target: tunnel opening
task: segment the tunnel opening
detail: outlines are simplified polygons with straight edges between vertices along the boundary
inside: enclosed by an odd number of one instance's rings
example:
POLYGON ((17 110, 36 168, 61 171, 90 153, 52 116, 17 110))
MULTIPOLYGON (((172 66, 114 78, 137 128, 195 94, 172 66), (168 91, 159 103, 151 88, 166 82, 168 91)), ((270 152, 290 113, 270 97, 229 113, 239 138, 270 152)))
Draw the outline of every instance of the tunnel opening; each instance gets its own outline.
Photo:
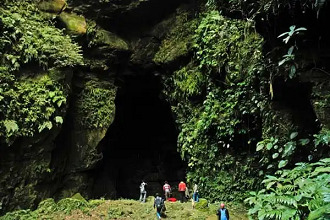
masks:
POLYGON ((103 160, 93 172, 95 176, 94 181, 93 193, 94 197, 117 198, 138 198, 139 194, 139 185, 141 180, 145 180, 148 184, 147 190, 149 195, 161 191, 164 180, 175 183, 185 177, 186 164, 182 161, 177 149, 177 137, 178 133, 169 103, 159 97, 162 88, 160 77, 152 74, 145 75, 129 75, 123 76, 115 98, 116 110, 115 118, 100 146, 103 156, 103 160))

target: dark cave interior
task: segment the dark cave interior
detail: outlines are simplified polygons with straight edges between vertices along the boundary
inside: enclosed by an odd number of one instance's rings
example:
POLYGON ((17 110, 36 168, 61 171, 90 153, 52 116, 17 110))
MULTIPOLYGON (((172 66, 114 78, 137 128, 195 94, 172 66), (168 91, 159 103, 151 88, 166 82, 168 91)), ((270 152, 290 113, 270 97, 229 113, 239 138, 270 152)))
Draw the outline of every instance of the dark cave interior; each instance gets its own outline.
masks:
POLYGON ((114 121, 110 127, 104 139, 100 144, 100 150, 103 154, 103 160, 94 171, 95 179, 93 193, 94 197, 103 196, 113 198, 137 198, 139 193, 139 184, 142 179, 148 183, 148 195, 160 191, 162 185, 165 180, 175 183, 185 176, 185 164, 181 159, 177 149, 177 131, 175 125, 174 119, 171 113, 170 105, 159 97, 161 90, 160 76, 149 74, 143 76, 129 75, 123 77, 123 85, 119 87, 115 101, 116 107, 116 112, 114 121))

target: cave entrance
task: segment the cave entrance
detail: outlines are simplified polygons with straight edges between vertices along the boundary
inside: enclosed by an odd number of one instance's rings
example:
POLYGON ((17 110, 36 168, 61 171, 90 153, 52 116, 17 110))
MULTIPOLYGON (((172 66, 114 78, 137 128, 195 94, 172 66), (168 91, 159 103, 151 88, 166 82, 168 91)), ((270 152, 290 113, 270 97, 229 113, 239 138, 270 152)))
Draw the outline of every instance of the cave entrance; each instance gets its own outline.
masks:
POLYGON ((140 76, 132 75, 124 77, 121 85, 118 90, 115 102, 116 106, 116 112, 114 121, 110 127, 107 134, 101 144, 103 155, 103 160, 97 172, 94 187, 94 197, 102 196, 110 198, 138 198, 139 194, 139 185, 142 179, 148 183, 147 190, 149 195, 157 192, 161 192, 164 181, 167 180, 173 184, 184 178, 186 165, 181 159, 177 149, 177 132, 174 120, 171 111, 169 103, 160 98, 161 84, 160 77, 153 75, 140 76))

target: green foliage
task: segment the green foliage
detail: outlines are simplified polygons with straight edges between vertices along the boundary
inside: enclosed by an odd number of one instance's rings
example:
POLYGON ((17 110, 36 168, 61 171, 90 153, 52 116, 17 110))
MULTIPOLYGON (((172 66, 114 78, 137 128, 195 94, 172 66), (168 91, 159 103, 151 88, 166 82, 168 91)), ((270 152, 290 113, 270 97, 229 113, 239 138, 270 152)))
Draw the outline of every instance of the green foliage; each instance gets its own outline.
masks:
POLYGON ((78 122, 81 126, 89 128, 108 128, 114 119, 115 107, 114 101, 116 92, 116 88, 113 84, 106 82, 102 82, 91 80, 85 84, 84 88, 78 96, 77 104, 76 105, 78 117, 78 122))
POLYGON ((2 30, 0 36, 0 49, 1 65, 7 67, 10 71, 19 69, 23 64, 30 63, 38 63, 40 67, 45 68, 55 66, 59 67, 72 66, 82 63, 81 49, 78 45, 72 42, 69 36, 65 36, 62 31, 54 27, 51 22, 44 17, 42 15, 34 5, 28 2, 18 1, 19 2, 9 3, 2 8, 0 8, 0 19, 2 26, 2 30))
POLYGON ((284 167, 288 165, 292 165, 292 161, 294 161, 296 156, 302 156, 302 151, 307 156, 303 159, 311 161, 314 157, 318 158, 321 156, 317 153, 329 144, 328 140, 330 136, 327 130, 323 130, 318 134, 314 136, 314 146, 309 138, 297 139, 298 132, 292 132, 286 143, 278 140, 280 139, 272 137, 261 141, 257 143, 256 151, 260 153, 261 158, 259 162, 259 166, 267 169, 267 172, 273 172, 284 167))
POLYGON ((199 25, 195 32, 192 50, 195 52, 195 56, 189 64, 177 71, 170 77, 165 80, 165 94, 172 105, 172 109, 176 116, 176 120, 181 129, 178 139, 178 143, 182 158, 188 161, 189 170, 188 180, 200 182, 202 194, 213 200, 224 198, 239 200, 245 195, 235 193, 254 186, 258 180, 254 180, 248 176, 255 175, 252 171, 248 171, 253 161, 246 158, 235 162, 241 155, 231 156, 231 152, 241 148, 248 147, 253 142, 250 138, 255 131, 259 113, 262 102, 262 98, 258 92, 252 88, 256 87, 257 77, 263 73, 262 46, 263 41, 255 31, 252 23, 225 18, 216 11, 210 11, 201 15, 199 25), (240 174, 245 177, 241 182, 238 177, 240 174), (229 169, 235 171, 229 173, 229 169))
MULTIPOLYGON (((298 49, 298 48, 295 41, 294 44, 288 49, 288 50, 287 54, 284 55, 282 60, 280 62, 279 60, 278 66, 282 66, 282 65, 286 64, 286 67, 289 71, 288 77, 292 79, 296 74, 297 65, 295 62, 295 57, 294 52, 293 54, 294 49, 298 49)), ((307 29, 303 27, 297 29, 295 25, 292 26, 290 26, 290 30, 289 32, 285 32, 278 36, 278 38, 279 38, 283 37, 283 41, 286 45, 292 39, 294 39, 295 40, 297 35, 302 31, 306 31, 307 29)))
POLYGON ((233 13, 237 16, 238 12, 243 18, 253 19, 257 16, 265 16, 266 19, 268 19, 266 15, 273 14, 278 15, 282 11, 286 9, 291 9, 292 12, 303 12, 307 9, 313 8, 316 12, 318 17, 320 9, 324 7, 326 0, 318 0, 314 1, 306 0, 297 1, 277 0, 251 0, 247 1, 241 0, 207 0, 205 5, 209 8, 215 9, 219 9, 228 13, 233 13), (293 11, 292 9, 297 9, 293 11))
POLYGON ((0 127, 6 129, 0 129, 0 136, 5 138, 8 143, 20 136, 32 136, 43 131, 45 129, 51 130, 53 126, 62 124, 64 119, 60 116, 63 114, 64 106, 66 102, 67 92, 65 87, 59 82, 52 79, 48 74, 30 78, 23 78, 18 81, 12 81, 10 87, 3 84, 0 103, 0 112, 4 119, 0 118, 0 127))
MULTIPOLYGON (((69 198, 66 198, 61 200, 56 203, 53 199, 49 198, 39 203, 38 207, 36 210, 32 211, 28 209, 29 210, 21 210, 8 213, 0 218, 2 220, 24 220, 47 219, 54 219, 54 213, 69 214, 73 211, 76 210, 80 210, 86 213, 93 207, 96 205, 91 204, 85 200, 69 198)), ((101 203, 98 204, 102 204, 102 201, 101 203)))
POLYGON ((248 214, 252 217, 256 217, 259 219, 279 219, 283 220, 296 219, 328 219, 330 216, 330 202, 329 198, 330 192, 330 158, 326 158, 314 163, 297 163, 295 168, 291 170, 286 170, 278 171, 275 176, 267 175, 263 182, 265 188, 257 192, 251 192, 251 197, 245 200, 251 207, 248 214))
POLYGON ((72 212, 73 210, 77 210, 78 209, 83 211, 87 211, 88 209, 89 204, 88 203, 85 199, 85 201, 80 199, 67 198, 60 200, 56 205, 56 209, 57 211, 61 211, 68 214, 72 212))
POLYGON ((329 146, 330 140, 330 130, 328 129, 322 129, 319 134, 315 134, 314 137, 314 142, 316 146, 323 146, 321 145, 329 146))
MULTIPOLYGON (((0 21, 1 25, 0 42, 0 139, 10 144, 18 137, 30 137, 47 129, 52 129, 55 125, 59 125, 63 123, 62 115, 64 110, 67 94, 67 87, 56 77, 51 76, 51 72, 59 72, 54 70, 56 68, 69 67, 82 64, 82 57, 80 47, 60 30, 54 27, 52 23, 36 7, 33 1, 14 1, 16 2, 5 1, 0 8, 0 21), (42 73, 40 69, 45 69, 42 73)), ((62 80, 64 74, 59 74, 62 80)))

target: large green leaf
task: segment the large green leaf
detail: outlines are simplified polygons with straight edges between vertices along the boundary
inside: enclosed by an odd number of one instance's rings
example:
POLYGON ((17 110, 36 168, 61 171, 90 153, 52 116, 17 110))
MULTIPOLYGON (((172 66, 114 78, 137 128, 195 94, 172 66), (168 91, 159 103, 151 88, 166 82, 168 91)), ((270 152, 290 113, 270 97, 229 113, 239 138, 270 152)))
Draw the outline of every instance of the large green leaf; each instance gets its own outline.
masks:
POLYGON ((291 132, 290 138, 291 140, 298 136, 298 132, 293 132, 292 134, 291 132))
POLYGON ((279 154, 280 153, 274 153, 272 156, 273 160, 274 159, 278 158, 279 154))
POLYGON ((268 149, 266 150, 271 150, 273 146, 273 144, 271 143, 267 143, 266 148, 268 149))
POLYGON ((258 143, 257 146, 256 151, 259 151, 263 149, 264 148, 264 144, 260 143, 258 143))
POLYGON ((288 162, 288 160, 281 160, 278 165, 279 170, 280 169, 286 166, 288 162))
POLYGON ((315 220, 330 219, 330 204, 327 204, 311 212, 308 216, 307 220, 315 220))

